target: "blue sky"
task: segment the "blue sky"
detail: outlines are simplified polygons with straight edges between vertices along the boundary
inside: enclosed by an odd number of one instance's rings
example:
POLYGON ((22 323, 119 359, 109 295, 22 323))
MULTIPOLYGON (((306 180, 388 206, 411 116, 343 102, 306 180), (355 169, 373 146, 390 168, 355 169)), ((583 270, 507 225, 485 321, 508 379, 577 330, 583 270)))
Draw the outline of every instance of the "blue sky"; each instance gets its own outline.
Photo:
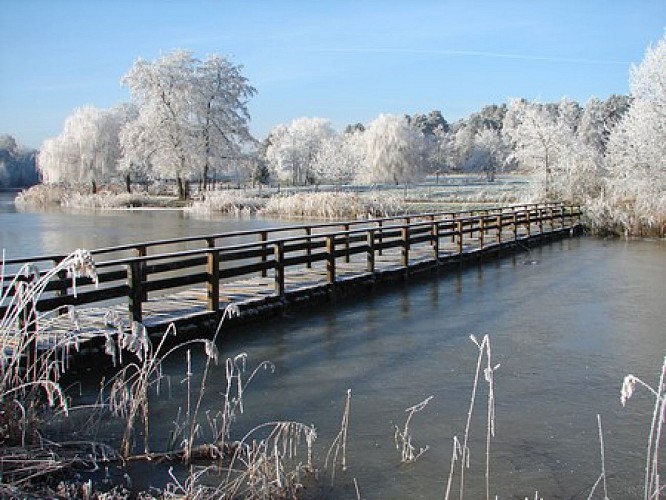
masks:
POLYGON ((38 147, 44 139, 58 134, 66 117, 78 106, 110 107, 129 98, 119 81, 137 58, 151 59, 175 49, 187 49, 202 57, 216 52, 243 66, 245 74, 259 93, 250 102, 251 130, 260 139, 274 126, 304 116, 329 118, 337 129, 351 123, 372 121, 379 113, 425 113, 438 108, 451 123, 491 103, 502 103, 515 96, 552 102, 566 95, 583 103, 591 96, 605 98, 612 93, 627 93, 629 68, 640 61, 647 46, 663 37, 666 24, 666 0, 629 0, 403 1, 325 0, 297 1, 109 0, 0 0, 0 133, 12 133, 21 144, 38 147))

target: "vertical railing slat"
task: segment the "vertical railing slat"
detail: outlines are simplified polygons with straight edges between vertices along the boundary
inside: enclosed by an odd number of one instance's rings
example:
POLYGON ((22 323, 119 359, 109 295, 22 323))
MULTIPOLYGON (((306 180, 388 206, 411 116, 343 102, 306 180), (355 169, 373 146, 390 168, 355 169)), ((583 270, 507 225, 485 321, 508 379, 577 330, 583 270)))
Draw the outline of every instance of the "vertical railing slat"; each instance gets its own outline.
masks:
POLYGON ((216 312, 219 311, 220 295, 220 255, 219 250, 215 249, 215 238, 208 238, 207 243, 209 250, 207 254, 207 272, 208 276, 207 287, 207 304, 208 310, 216 312))

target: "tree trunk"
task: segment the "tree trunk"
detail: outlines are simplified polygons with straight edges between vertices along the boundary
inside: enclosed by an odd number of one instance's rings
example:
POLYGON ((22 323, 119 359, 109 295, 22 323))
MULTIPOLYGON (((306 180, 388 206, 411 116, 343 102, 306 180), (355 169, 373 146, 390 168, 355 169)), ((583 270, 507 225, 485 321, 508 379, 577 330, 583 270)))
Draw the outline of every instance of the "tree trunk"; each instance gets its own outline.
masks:
POLYGON ((206 191, 208 186, 208 182, 209 168, 208 162, 204 165, 203 176, 203 190, 206 191))
POLYGON ((97 194, 97 185, 95 180, 93 179, 91 182, 92 190, 92 194, 97 194))
POLYGON ((126 190, 128 194, 131 194, 131 178, 129 173, 127 173, 125 177, 125 180, 126 190))
POLYGON ((186 198, 185 189, 184 185, 183 180, 180 176, 177 176, 178 197, 179 200, 185 200, 186 198))

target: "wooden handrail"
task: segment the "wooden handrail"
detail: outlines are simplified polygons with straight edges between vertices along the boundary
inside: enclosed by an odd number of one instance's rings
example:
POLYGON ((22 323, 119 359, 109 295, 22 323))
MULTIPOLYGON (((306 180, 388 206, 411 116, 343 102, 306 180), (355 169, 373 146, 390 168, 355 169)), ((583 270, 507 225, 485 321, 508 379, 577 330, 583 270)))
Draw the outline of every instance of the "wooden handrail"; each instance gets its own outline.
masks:
MULTIPOLYGON (((135 251, 140 248, 144 251, 151 247, 173 245, 198 241, 205 243, 210 239, 220 239, 247 236, 259 236, 263 233, 280 233, 290 231, 336 227, 347 225, 351 226, 383 223, 387 221, 395 221, 399 220, 450 216, 454 219, 469 214, 466 218, 475 217, 472 210, 454 212, 448 211, 413 214, 359 220, 273 227, 254 230, 247 230, 190 236, 126 244, 109 247, 103 247, 90 250, 91 255, 100 255, 128 251, 135 251)), ((50 261, 60 262, 67 255, 57 254, 34 256, 29 257, 5 259, 5 265, 19 265, 27 263, 50 261)), ((520 208, 535 207, 562 207, 563 203, 546 203, 540 204, 534 203, 530 204, 512 205, 483 210, 488 211, 516 210, 520 208)))
MULTIPOLYGON (((368 220, 306 225, 218 234, 128 245, 92 251, 93 255, 131 249, 136 255, 97 262, 100 289, 92 289, 91 279, 78 280, 79 297, 73 297, 72 278, 62 274, 47 287, 47 294, 36 304, 40 310, 71 304, 90 304, 126 296, 131 320, 143 320, 143 304, 148 298, 149 293, 166 291, 192 284, 205 284, 207 305, 210 311, 220 311, 220 281, 234 276, 267 275, 271 270, 274 275, 276 296, 283 298, 286 292, 285 275, 289 267, 304 265, 310 269, 314 263, 325 261, 327 282, 335 285, 337 278, 336 259, 343 258, 348 263, 353 255, 366 254, 366 272, 375 273, 377 257, 385 250, 398 248, 400 255, 399 265, 408 273, 412 253, 416 246, 426 244, 433 248, 428 251, 435 263, 439 263, 441 242, 445 237, 454 239, 456 252, 461 258, 465 252, 465 242, 481 250, 496 245, 519 240, 519 226, 531 238, 533 223, 538 225, 540 235, 544 233, 544 222, 550 222, 550 231, 554 232, 556 223, 562 229, 580 224, 580 206, 566 206, 560 203, 548 203, 486 209, 465 217, 451 212, 431 213, 368 220), (205 241, 206 247, 151 255, 147 248, 171 242, 185 242, 200 239, 205 241), (261 236, 257 241, 220 246, 218 239, 248 234, 261 236), (303 230, 304 234, 278 237, 277 232, 303 230), (329 229, 342 226, 343 230, 314 232, 313 228, 329 229), (508 227, 511 235, 505 240, 502 233, 508 227)), ((56 262, 52 256, 26 259, 11 259, 5 263, 56 262)))

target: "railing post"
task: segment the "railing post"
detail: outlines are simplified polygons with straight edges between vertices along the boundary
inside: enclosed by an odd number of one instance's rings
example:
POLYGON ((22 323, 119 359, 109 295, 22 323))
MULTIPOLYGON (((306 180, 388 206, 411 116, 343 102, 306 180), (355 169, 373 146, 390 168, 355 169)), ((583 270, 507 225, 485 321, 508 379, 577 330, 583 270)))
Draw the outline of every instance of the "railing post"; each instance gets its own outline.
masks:
POLYGON ((329 235, 326 239, 326 250, 327 256, 326 260, 327 278, 328 283, 331 284, 335 283, 336 279, 335 258, 335 235, 329 235))
MULTIPOLYGON (((434 214, 430 214, 429 216, 428 214, 428 219, 432 224, 433 222, 433 230, 432 234, 434 238, 435 232, 435 216, 434 214)), ((431 245, 435 245, 435 241, 431 241, 431 245)), ((437 243, 438 245, 438 240, 437 243)))
MULTIPOLYGON (((262 265, 267 263, 267 246, 265 243, 268 239, 268 235, 267 231, 260 231, 260 239, 264 244, 260 247, 262 251, 261 260, 262 265)), ((261 277, 267 277, 267 269, 264 267, 261 272, 261 277)))
POLYGON ((410 245, 409 238, 410 234, 409 227, 408 225, 402 227, 401 232, 401 243, 402 241, 401 250, 401 263, 402 267, 407 268, 409 267, 409 255, 410 245))
POLYGON ((517 241, 518 237, 518 219, 517 212, 514 208, 513 215, 513 228, 514 238, 514 242, 517 241))
POLYGON ((457 235, 458 241, 457 239, 458 252, 459 256, 462 256, 463 252, 463 220, 458 218, 457 223, 457 235))
POLYGON ((129 306, 129 316, 132 321, 142 322, 142 305, 144 293, 142 282, 143 281, 142 262, 140 261, 132 261, 127 267, 127 279, 129 306))
POLYGON ((371 228, 367 232, 367 250, 366 271, 370 273, 374 273, 375 269, 375 257, 374 248, 375 230, 371 228))
POLYGON ((306 268, 310 269, 312 266, 311 255, 312 257, 311 241, 312 229, 309 225, 305 228, 306 232, 306 255, 307 257, 306 268))
POLYGON ((284 255, 284 241, 279 241, 274 244, 274 254, 275 276, 275 293, 281 298, 285 296, 285 278, 284 255))
POLYGON ((208 310, 217 312, 219 309, 220 287, 220 257, 219 250, 215 250, 215 242, 214 238, 208 238, 207 243, 209 250, 207 254, 207 273, 208 277, 207 288, 207 298, 208 310))
POLYGON ((350 262, 350 237, 349 233, 350 229, 350 225, 348 224, 344 224, 345 238, 345 262, 348 263, 350 262))
POLYGON ((435 261, 438 263, 439 261, 439 251, 440 247, 439 226, 438 222, 433 219, 432 226, 432 247, 435 261))
POLYGON ((544 210, 541 208, 536 208, 538 219, 539 228, 539 232, 540 236, 543 235, 544 230, 543 228, 543 224, 544 210))
POLYGON ((560 205, 559 209, 560 213, 560 217, 561 227, 563 230, 565 226, 565 209, 564 205, 560 205))
POLYGON ((503 221, 503 217, 501 212, 496 216, 497 234, 498 244, 500 244, 501 246, 502 241, 503 221))
MULTIPOLYGON (((59 284, 61 288, 54 294, 57 296, 64 297, 68 295, 67 276, 67 270, 60 270, 57 274, 59 284)), ((53 258, 54 266, 55 267, 66 257, 58 257, 54 259, 53 258)), ((60 315, 64 314, 64 312, 60 307, 57 314, 60 315)), ((2 292, 0 289, 0 293, 2 292)))
POLYGON ((383 228, 382 230, 383 222, 380 220, 377 221, 378 225, 378 228, 379 232, 377 236, 377 243, 379 244, 378 255, 382 257, 383 251, 383 228))
MULTIPOLYGON (((31 296, 29 300, 25 300, 18 317, 20 336, 18 340, 19 344, 16 348, 15 353, 23 352, 23 360, 25 364, 25 369, 29 379, 32 380, 37 380, 37 361, 38 357, 37 350, 37 310, 34 296, 31 296)), ((26 284, 39 279, 39 275, 32 275, 23 279, 18 279, 15 283, 15 296, 20 296, 19 287, 29 286, 26 284)))
MULTIPOLYGON (((450 217, 451 221, 455 223, 455 218, 456 220, 455 214, 451 213, 450 214, 446 214, 450 217)), ((455 233, 451 235, 451 243, 455 243, 456 239, 455 241, 456 236, 455 233)))
POLYGON ((484 225, 485 216, 481 216, 479 220, 479 237, 480 249, 482 250, 484 247, 484 243, 485 223, 484 225))
MULTIPOLYGON (((136 247, 136 252, 139 257, 144 257, 149 254, 146 245, 140 245, 136 247)), ((142 261, 140 266, 141 274, 141 281, 146 281, 147 278, 146 273, 146 263, 142 261)), ((141 296, 141 300, 145 302, 148 300, 148 292, 142 285, 141 290, 142 288, 143 292, 141 296)))
MULTIPOLYGON (((531 217, 531 209, 528 209, 526 213, 526 224, 528 240, 531 236, 531 222, 532 224, 531 217)), ((540 223, 541 222, 541 218, 539 218, 540 223)))
POLYGON ((582 218, 583 214, 582 210, 580 209, 580 205, 575 205, 576 209, 576 217, 578 220, 578 225, 582 224, 581 223, 582 218))

